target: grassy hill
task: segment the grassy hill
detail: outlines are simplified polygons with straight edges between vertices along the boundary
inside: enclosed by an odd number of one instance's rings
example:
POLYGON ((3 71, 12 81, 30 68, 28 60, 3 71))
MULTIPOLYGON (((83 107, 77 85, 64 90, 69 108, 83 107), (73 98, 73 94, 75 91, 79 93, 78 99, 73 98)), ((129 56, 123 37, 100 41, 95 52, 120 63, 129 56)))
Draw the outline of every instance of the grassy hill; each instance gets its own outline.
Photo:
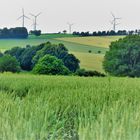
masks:
POLYGON ((102 66, 103 56, 108 49, 108 47, 111 42, 116 40, 124 36, 116 36, 98 37, 79 37, 67 34, 45 34, 38 37, 33 36, 29 36, 29 38, 27 39, 1 39, 0 42, 0 50, 3 52, 8 49, 10 49, 15 46, 24 47, 27 45, 36 45, 50 41, 50 42, 58 44, 58 43, 62 43, 67 47, 69 51, 73 53, 80 59, 81 63, 81 67, 86 69, 93 70, 97 70, 103 72, 102 66), (89 54, 89 49, 92 52, 90 53, 89 54), (100 51, 101 55, 97 53, 100 51))
POLYGON ((60 140, 64 139, 71 140, 71 139, 78 140, 125 140, 140 140, 140 129, 139 125, 140 121, 140 101, 139 103, 140 98, 139 89, 140 81, 139 79, 119 78, 114 78, 110 77, 104 78, 86 78, 72 77, 50 76, 38 76, 22 74, 0 74, 0 80, 1 78, 0 87, 0 140, 34 140, 38 139, 43 140, 47 139, 56 140, 54 139, 60 140))
POLYGON ((76 43, 80 44, 85 45, 96 47, 108 48, 111 42, 115 41, 123 37, 124 36, 105 36, 101 37, 82 37, 68 38, 70 37, 64 38, 58 38, 58 40, 66 41, 69 42, 76 43))

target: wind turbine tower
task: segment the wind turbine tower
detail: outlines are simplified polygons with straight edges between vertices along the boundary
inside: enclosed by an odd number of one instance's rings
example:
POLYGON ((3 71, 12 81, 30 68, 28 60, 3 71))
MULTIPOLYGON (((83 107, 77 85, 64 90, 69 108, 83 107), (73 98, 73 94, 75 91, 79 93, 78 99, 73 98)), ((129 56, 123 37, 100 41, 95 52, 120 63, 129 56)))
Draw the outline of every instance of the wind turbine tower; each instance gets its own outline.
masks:
POLYGON ((22 9, 22 16, 21 16, 16 20, 22 19, 22 27, 25 27, 25 17, 27 19, 31 19, 25 15, 23 7, 22 9))
POLYGON ((116 26, 120 25, 118 24, 121 24, 116 22, 122 18, 115 17, 115 16, 111 11, 111 14, 113 18, 113 21, 112 19, 111 23, 113 26, 113 31, 116 31, 116 26))
POLYGON ((37 29, 37 19, 39 15, 40 17, 41 13, 40 13, 36 15, 30 13, 30 15, 34 17, 34 24, 33 22, 34 27, 34 31, 38 30, 37 29))
POLYGON ((69 27, 69 32, 71 35, 72 31, 72 26, 75 24, 71 23, 67 23, 69 27))

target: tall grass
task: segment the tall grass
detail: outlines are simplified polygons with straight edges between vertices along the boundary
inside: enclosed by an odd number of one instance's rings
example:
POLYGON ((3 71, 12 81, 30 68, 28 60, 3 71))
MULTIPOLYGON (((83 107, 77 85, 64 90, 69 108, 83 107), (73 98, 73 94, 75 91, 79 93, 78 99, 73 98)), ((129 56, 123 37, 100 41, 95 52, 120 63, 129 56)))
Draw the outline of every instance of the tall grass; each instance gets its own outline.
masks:
POLYGON ((1 74, 0 77, 0 140, 140 140, 140 93, 139 95, 140 88, 140 79, 118 78, 88 78, 52 76, 36 76, 25 74, 21 75, 13 74, 1 74))

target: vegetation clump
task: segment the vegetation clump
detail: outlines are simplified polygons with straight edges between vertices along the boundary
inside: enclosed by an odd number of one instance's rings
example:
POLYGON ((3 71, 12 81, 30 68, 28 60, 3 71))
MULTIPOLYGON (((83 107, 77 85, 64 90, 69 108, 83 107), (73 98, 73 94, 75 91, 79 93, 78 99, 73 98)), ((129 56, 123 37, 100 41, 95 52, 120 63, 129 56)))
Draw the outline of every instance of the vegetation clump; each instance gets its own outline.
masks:
POLYGON ((76 72, 76 75, 83 77, 92 77, 94 76, 97 77, 95 76, 100 77, 105 77, 105 74, 95 71, 82 69, 78 69, 76 72))
POLYGON ((35 66, 33 70, 34 73, 39 74, 55 75, 68 75, 70 73, 68 69, 68 68, 65 67, 62 61, 63 60, 58 59, 54 56, 48 55, 43 56, 45 57, 40 58, 38 62, 35 66))
POLYGON ((140 77, 140 36, 138 35, 131 35, 124 38, 112 43, 108 52, 106 53, 104 62, 103 64, 105 71, 112 75, 117 76, 123 76, 136 77, 140 77))
POLYGON ((19 63, 16 59, 16 58, 9 55, 5 55, 1 57, 0 58, 0 72, 11 72, 15 73, 16 72, 20 72, 20 67, 19 63))
MULTIPOLYGON (((5 54, 12 55, 10 56, 16 57, 16 58, 19 62, 22 69, 26 71, 32 71, 35 66, 36 66, 35 70, 37 70, 41 62, 41 66, 45 66, 43 62, 42 64, 41 60, 44 61, 46 55, 50 55, 55 57, 48 57, 51 58, 55 58, 55 62, 58 62, 64 65, 62 69, 62 74, 64 68, 65 70, 64 74, 68 72, 68 71, 72 73, 76 72, 76 70, 80 68, 79 64, 80 62, 74 55, 69 53, 66 47, 62 44, 57 44, 59 45, 53 44, 52 44, 49 42, 46 43, 44 43, 37 46, 31 46, 29 45, 24 48, 16 47, 6 51, 5 54), (38 62, 40 61, 40 63, 38 62)), ((59 73, 55 71, 51 74, 59 74, 59 73)), ((46 71, 44 74, 46 73, 47 75, 46 71)), ((40 71, 39 73, 41 74, 40 71)))

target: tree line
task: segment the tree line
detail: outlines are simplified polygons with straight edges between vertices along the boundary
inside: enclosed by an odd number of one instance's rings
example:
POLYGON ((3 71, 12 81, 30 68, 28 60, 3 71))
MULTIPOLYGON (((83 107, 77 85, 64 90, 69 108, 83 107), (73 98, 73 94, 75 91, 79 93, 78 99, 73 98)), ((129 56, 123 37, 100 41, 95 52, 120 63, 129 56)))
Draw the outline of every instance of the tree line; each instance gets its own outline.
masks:
POLYGON ((120 30, 116 32, 112 30, 110 31, 94 31, 93 33, 87 32, 75 32, 77 31, 73 32, 73 35, 84 36, 107 36, 122 35, 129 35, 138 34, 136 35, 140 34, 140 30, 137 30, 133 31, 135 30, 128 31, 124 30, 120 30))
POLYGON ((4 39, 3 38, 5 39, 10 38, 15 38, 20 39, 21 38, 25 39, 28 38, 28 32, 26 28, 24 27, 18 27, 14 28, 9 28, 11 29, 6 28, 0 29, 0 39, 4 39))

